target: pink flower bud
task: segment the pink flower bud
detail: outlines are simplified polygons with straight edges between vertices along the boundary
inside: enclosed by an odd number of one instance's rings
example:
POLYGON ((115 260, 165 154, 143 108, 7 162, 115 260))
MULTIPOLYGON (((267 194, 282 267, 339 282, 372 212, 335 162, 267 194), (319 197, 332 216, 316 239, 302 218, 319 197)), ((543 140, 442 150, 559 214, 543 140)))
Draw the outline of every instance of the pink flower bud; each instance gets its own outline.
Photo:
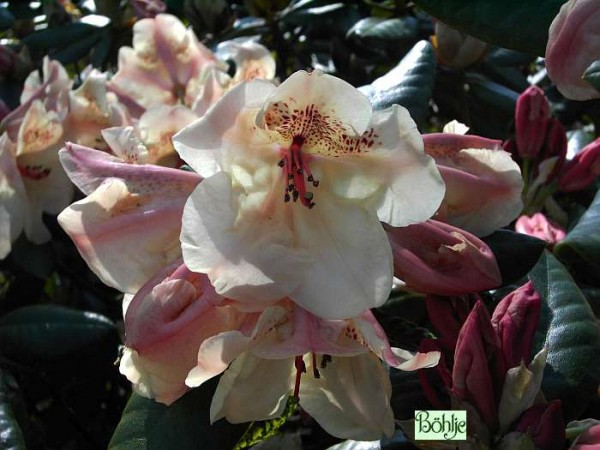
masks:
POLYGON ((543 213, 537 213, 532 216, 522 216, 515 222, 515 230, 520 233, 529 235, 546 241, 551 244, 554 244, 565 238, 566 234, 564 230, 559 226, 550 222, 543 213))
POLYGON ((559 188, 564 192, 570 192, 583 189, 593 182, 600 173, 600 137, 587 146, 570 161, 565 166, 563 172, 560 176, 559 181, 559 188))
POLYGON ((546 132, 550 116, 550 106, 543 91, 536 86, 531 86, 522 93, 517 100, 515 116, 517 149, 519 154, 522 158, 535 158, 539 153, 545 140, 546 132))
POLYGON ((425 222, 400 228, 386 227, 394 258, 394 274, 405 282, 409 287, 424 293, 443 295, 461 295, 495 287, 501 284, 501 276, 494 255, 486 244, 473 235, 453 226, 440 222, 430 220, 425 222))
POLYGON ((597 449, 600 445, 600 424, 591 426, 580 435, 578 437, 570 448, 570 450, 592 450, 597 449))
POLYGON ((564 127, 560 121, 554 118, 550 118, 546 135, 542 159, 558 157, 552 171, 548 177, 548 181, 553 180, 560 172, 564 164, 566 157, 568 144, 566 134, 564 127))
POLYGON ((468 317, 459 334, 456 347, 454 364, 452 376, 453 385, 452 392, 459 400, 463 400, 475 407, 484 423, 494 430, 498 425, 497 407, 506 370, 501 352, 500 340, 492 326, 489 315, 482 302, 478 301, 468 317))
POLYGON ((494 328, 500 339, 503 354, 507 369, 519 366, 522 360, 527 365, 529 362, 533 338, 539 322, 541 306, 541 298, 539 294, 534 288, 532 283, 528 282, 512 292, 499 302, 495 309, 491 320, 494 328))
POLYGON ((587 68, 595 61, 600 59, 600 49, 596 41, 597 30, 600 24, 600 2, 593 0, 568 0, 562 7, 549 28, 549 36, 545 56, 546 67, 549 76, 563 95, 568 98, 575 100, 586 100, 600 97, 600 93, 582 77, 587 68))
POLYGON ((526 433, 530 435, 536 448, 546 450, 559 450, 563 449, 566 438, 565 433, 565 425, 562 413, 560 400, 555 400, 547 404, 542 404, 534 405, 523 413, 516 423, 515 430, 519 432, 526 433))

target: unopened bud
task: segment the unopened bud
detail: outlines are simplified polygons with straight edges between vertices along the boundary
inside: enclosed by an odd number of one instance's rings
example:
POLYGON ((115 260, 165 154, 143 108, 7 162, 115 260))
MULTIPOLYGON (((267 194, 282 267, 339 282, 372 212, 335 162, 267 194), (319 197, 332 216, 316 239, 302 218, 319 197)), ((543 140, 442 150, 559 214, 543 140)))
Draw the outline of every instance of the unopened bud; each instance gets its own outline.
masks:
POLYGON ((536 86, 531 86, 522 93, 517 100, 515 116, 516 134, 517 147, 519 155, 523 158, 535 158, 539 153, 544 142, 549 121, 550 115, 550 106, 543 91, 536 86))

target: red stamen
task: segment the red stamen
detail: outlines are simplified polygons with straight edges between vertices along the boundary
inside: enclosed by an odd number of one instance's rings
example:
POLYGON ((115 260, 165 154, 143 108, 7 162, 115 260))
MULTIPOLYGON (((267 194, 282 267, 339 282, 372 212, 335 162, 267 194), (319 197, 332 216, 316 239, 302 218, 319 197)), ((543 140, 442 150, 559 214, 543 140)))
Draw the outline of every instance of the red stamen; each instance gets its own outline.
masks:
POLYGON ((293 396, 297 398, 298 398, 301 378, 302 373, 306 373, 306 367, 304 363, 303 358, 302 356, 296 356, 295 359, 296 377, 294 391, 293 396))
POLYGON ((314 378, 319 379, 320 377, 320 373, 317 367, 317 363, 316 356, 313 352, 312 357, 313 374, 314 378))
POLYGON ((319 186, 319 181, 315 180, 308 166, 308 160, 302 154, 301 150, 304 143, 304 138, 299 135, 294 137, 290 146, 288 149, 282 149, 284 153, 278 165, 283 168, 287 178, 284 195, 284 201, 288 203, 291 199, 295 202, 299 199, 302 204, 310 209, 315 206, 313 199, 313 193, 306 190, 306 181, 310 182, 315 187, 319 186), (303 176, 306 175, 306 180, 303 176))

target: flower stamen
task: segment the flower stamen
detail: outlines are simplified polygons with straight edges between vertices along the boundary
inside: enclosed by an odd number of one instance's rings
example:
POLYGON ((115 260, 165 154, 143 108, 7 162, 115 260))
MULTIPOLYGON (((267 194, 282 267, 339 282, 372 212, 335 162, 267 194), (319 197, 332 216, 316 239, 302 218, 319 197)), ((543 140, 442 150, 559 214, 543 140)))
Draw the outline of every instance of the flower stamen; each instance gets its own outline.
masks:
POLYGON ((296 376, 293 397, 298 398, 299 394, 300 385, 301 377, 302 373, 306 373, 306 367, 302 356, 295 356, 295 362, 294 362, 296 370, 296 376))
POLYGON ((302 204, 310 209, 316 205, 313 200, 314 194, 306 189, 306 181, 310 182, 314 187, 318 187, 320 181, 315 179, 308 166, 308 160, 303 155, 301 150, 305 140, 303 136, 297 135, 292 140, 291 146, 287 149, 281 149, 284 153, 282 159, 278 162, 278 166, 284 169, 287 176, 287 182, 284 193, 284 202, 288 202, 292 199, 295 203, 299 199, 302 204), (306 175, 306 180, 303 176, 306 175))

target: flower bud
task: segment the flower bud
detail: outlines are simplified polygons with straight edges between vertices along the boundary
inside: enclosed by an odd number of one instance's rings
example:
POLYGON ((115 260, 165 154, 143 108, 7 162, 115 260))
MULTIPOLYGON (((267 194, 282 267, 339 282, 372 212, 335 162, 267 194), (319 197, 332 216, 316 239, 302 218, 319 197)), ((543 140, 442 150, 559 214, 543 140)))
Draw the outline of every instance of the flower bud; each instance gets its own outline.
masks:
POLYGON ((497 409, 506 370, 501 352, 501 346, 500 341, 492 326, 489 315, 482 302, 478 301, 468 317, 459 334, 456 347, 452 379, 453 384, 452 393, 459 399, 467 402, 476 408, 482 420, 489 428, 496 429, 498 422, 497 409))
MULTIPOLYGON (((451 402, 448 391, 451 387, 452 383, 452 379, 451 374, 446 366, 443 358, 441 358, 437 365, 433 367, 420 369, 418 370, 419 382, 422 389, 427 399, 435 409, 451 409, 451 402)), ((419 353, 426 353, 440 350, 439 344, 439 340, 431 339, 423 339, 419 347, 419 353)))
POLYGON ((565 166, 563 172, 560 176, 559 181, 559 188, 564 192, 570 192, 583 189, 592 183, 600 173, 600 137, 587 146, 570 161, 565 166))
POLYGON ((600 424, 591 426, 587 429, 577 437, 570 450, 592 450, 597 449, 600 444, 600 424))
POLYGON ((584 72, 592 63, 600 58, 600 48, 597 44, 595 38, 600 22, 600 3, 595 0, 568 0, 562 7, 550 26, 545 56, 545 61, 548 74, 563 96, 575 100, 586 100, 600 97, 600 93, 583 78, 584 72))
POLYGON ((523 215, 515 222, 515 230, 519 233, 526 234, 546 241, 552 245, 565 238, 566 234, 564 230, 559 226, 550 222, 543 213, 537 213, 530 217, 523 215))
POLYGON ((406 283, 408 287, 424 293, 442 295, 461 295, 495 287, 501 284, 501 277, 495 257, 487 245, 476 237, 456 227, 440 222, 431 220, 401 228, 386 227, 394 258, 394 274, 406 283))
POLYGON ((535 405, 524 412, 518 420, 515 426, 515 431, 526 433, 530 435, 534 443, 536 448, 547 450, 559 450, 563 449, 566 438, 565 433, 565 426, 562 413, 560 400, 555 400, 547 404, 541 404, 535 405))
POLYGON ((535 158, 539 153, 544 142, 550 117, 550 106, 543 91, 536 86, 531 86, 522 93, 517 100, 515 116, 516 136, 517 148, 519 155, 523 158, 535 158))
POLYGON ((526 284, 513 291, 501 300, 496 307, 492 316, 491 322, 499 337, 504 358, 507 368, 519 366, 522 361, 527 365, 529 362, 533 340, 539 322, 541 307, 541 298, 531 282, 527 282, 526 284))
POLYGON ((566 134, 564 127, 560 121, 554 118, 550 118, 544 144, 543 159, 558 157, 552 171, 548 177, 548 181, 553 180, 563 167, 566 157, 568 144, 566 134))

